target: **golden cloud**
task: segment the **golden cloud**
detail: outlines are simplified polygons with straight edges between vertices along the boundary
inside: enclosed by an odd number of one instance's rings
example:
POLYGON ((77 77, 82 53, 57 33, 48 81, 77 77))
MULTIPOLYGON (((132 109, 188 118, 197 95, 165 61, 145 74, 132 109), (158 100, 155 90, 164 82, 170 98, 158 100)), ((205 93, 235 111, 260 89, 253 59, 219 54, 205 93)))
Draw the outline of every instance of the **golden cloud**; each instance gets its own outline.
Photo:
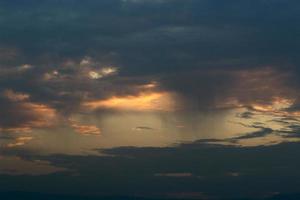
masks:
POLYGON ((11 143, 8 144, 7 147, 11 148, 13 147, 22 146, 24 145, 33 139, 33 137, 29 136, 24 136, 16 138, 15 142, 11 143))
POLYGON ((78 133, 82 135, 101 135, 101 131, 97 126, 93 125, 81 125, 73 121, 72 123, 71 121, 71 127, 78 133))
POLYGON ((136 96, 114 97, 104 100, 97 100, 86 102, 82 105, 85 107, 92 110, 101 109, 113 109, 117 110, 138 111, 173 111, 175 108, 175 103, 173 95, 169 93, 165 92, 151 92, 149 93, 140 93, 140 94, 136 96))

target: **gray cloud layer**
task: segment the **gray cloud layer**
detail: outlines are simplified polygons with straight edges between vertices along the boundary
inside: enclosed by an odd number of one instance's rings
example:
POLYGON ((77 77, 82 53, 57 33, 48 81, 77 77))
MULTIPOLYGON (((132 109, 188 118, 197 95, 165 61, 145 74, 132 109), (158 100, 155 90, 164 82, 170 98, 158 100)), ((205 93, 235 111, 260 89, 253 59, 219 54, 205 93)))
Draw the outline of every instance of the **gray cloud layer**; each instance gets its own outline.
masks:
POLYGON ((1 175, 0 184, 1 188, 11 188, 15 190, 30 191, 34 188, 34 192, 40 192, 33 196, 45 193, 60 194, 62 199, 69 197, 62 195, 72 193, 76 198, 85 199, 85 195, 97 198, 114 196, 117 200, 119 195, 124 197, 119 199, 143 198, 164 199, 195 199, 210 199, 290 199, 296 199, 299 195, 299 160, 295 158, 299 152, 299 143, 287 143, 275 146, 245 148, 216 145, 208 145, 200 141, 194 143, 181 145, 176 147, 160 148, 140 148, 130 147, 105 150, 105 153, 112 156, 70 156, 64 155, 42 156, 27 156, 27 159, 40 159, 47 160, 58 167, 71 169, 66 172, 34 177, 26 176, 12 177, 1 175), (22 177, 22 183, 15 184, 22 177))
MULTIPOLYGON (((139 93, 134 87, 155 80, 159 82, 161 90, 173 91, 183 96, 183 102, 191 108, 200 108, 215 107, 218 102, 234 97, 240 102, 246 104, 253 101, 268 102, 275 96, 282 96, 298 99, 300 70, 298 54, 299 50, 299 2, 295 0, 278 0, 274 1, 256 0, 243 1, 231 0, 224 2, 213 0, 168 0, 164 1, 110 0, 93 1, 65 0, 59 1, 47 0, 41 1, 33 0, 27 1, 14 0, 0 2, 1 11, 0 56, 0 90, 11 89, 15 91, 30 94, 32 102, 49 105, 62 113, 74 112, 82 101, 89 99, 102 99, 115 95, 125 95, 139 93), (92 58, 94 65, 87 69, 95 69, 105 66, 115 66, 119 68, 118 76, 99 80, 91 80, 84 78, 86 71, 80 68, 80 62, 87 56, 92 58), (17 68, 26 64, 34 66, 23 71, 17 68), (276 89, 265 89, 275 84, 276 89), (257 77, 257 82, 247 81, 257 77), (269 73, 263 71, 268 66, 269 73), (45 80, 46 74, 52 78, 45 80), (250 76, 244 75, 250 71, 250 76)), ((6 102, 1 103, 5 108, 6 102)))

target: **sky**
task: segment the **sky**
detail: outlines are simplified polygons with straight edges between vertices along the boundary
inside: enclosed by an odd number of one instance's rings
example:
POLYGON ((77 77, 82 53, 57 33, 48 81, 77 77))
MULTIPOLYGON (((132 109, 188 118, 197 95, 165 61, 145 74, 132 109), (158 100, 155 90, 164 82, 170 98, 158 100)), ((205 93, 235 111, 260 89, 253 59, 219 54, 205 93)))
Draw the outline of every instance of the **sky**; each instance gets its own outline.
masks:
POLYGON ((0 196, 13 199, 101 199, 300 199, 298 160, 300 134, 300 61, 298 53, 300 49, 300 2, 296 0, 136 0, 0 0, 0 196))

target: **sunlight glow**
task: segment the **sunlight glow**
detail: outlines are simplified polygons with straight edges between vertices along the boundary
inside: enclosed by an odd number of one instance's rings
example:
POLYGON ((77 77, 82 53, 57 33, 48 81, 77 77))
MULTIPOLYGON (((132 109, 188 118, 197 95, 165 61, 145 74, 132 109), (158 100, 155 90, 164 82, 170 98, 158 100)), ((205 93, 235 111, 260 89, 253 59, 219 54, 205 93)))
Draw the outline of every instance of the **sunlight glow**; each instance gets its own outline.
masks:
POLYGON ((137 96, 115 97, 105 100, 97 100, 84 103, 84 106, 88 108, 93 110, 96 109, 112 109, 121 110, 144 111, 170 111, 174 110, 174 107, 175 103, 174 103, 172 95, 168 93, 164 92, 153 92, 151 93, 141 93, 141 94, 137 96))
POLYGON ((278 111, 286 109, 290 107, 294 104, 294 100, 283 98, 277 97, 271 102, 272 103, 267 105, 261 104, 254 104, 252 105, 253 109, 257 110, 258 111, 268 112, 269 111, 278 111))

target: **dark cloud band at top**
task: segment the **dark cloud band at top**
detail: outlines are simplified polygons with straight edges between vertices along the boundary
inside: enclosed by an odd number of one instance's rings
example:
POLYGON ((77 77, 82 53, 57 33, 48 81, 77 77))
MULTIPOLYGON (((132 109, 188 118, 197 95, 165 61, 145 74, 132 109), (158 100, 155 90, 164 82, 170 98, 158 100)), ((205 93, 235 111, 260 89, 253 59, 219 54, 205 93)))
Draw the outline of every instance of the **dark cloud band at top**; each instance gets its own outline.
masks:
MULTIPOLYGON (((120 97, 137 96, 141 94, 141 86, 156 81, 157 85, 153 92, 173 92, 182 98, 175 100, 185 107, 195 109, 226 107, 229 101, 232 105, 272 104, 273 99, 279 97, 293 100, 295 109, 299 103, 298 91, 300 78, 298 53, 299 49, 299 2, 295 0, 266 1, 262 0, 242 1, 232 0, 224 2, 207 0, 168 0, 164 1, 112 0, 95 1, 91 0, 83 2, 78 0, 46 1, 29 0, 26 4, 19 0, 0 1, 1 8, 0 59, 0 74, 1 92, 9 90, 30 95, 32 103, 41 104, 55 109, 58 113, 68 115, 78 111, 81 104, 87 101, 105 100, 116 96, 120 97), (115 72, 108 75, 103 72, 109 68, 115 72)), ((3 100, 1 104, 4 108, 10 103, 3 100)))

